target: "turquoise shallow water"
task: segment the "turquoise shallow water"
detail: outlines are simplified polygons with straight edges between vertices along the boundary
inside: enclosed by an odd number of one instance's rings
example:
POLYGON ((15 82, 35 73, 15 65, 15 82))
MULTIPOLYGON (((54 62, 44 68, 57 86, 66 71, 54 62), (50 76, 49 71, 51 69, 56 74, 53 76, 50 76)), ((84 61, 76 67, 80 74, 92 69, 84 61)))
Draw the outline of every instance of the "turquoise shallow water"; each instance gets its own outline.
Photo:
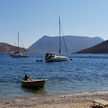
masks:
POLYGON ((17 96, 32 96, 40 94, 65 94, 75 93, 86 92, 105 91, 108 91, 108 55, 91 55, 91 58, 88 58, 88 55, 69 55, 71 56, 69 57, 74 59, 72 61, 58 62, 51 63, 41 62, 35 62, 36 59, 43 59, 44 57, 44 55, 40 55, 32 54, 31 53, 30 58, 12 58, 7 54, 0 54, 0 97, 17 96), (37 91, 34 91, 22 88, 20 84, 21 78, 22 80, 25 73, 26 71, 29 75, 30 73, 34 79, 40 78, 44 79, 42 78, 48 79, 48 80, 45 85, 45 88, 37 91))

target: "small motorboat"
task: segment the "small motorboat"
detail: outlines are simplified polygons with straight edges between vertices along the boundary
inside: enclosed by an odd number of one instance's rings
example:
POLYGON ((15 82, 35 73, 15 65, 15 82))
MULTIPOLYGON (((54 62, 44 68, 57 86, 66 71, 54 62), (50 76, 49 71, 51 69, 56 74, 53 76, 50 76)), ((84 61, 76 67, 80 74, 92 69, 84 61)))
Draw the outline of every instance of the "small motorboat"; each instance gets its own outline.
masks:
POLYGON ((41 59, 37 59, 36 62, 43 62, 43 60, 41 59))
POLYGON ((30 80, 23 80, 21 81, 21 85, 22 87, 31 88, 43 88, 45 84, 45 81, 48 79, 34 79, 30 80))

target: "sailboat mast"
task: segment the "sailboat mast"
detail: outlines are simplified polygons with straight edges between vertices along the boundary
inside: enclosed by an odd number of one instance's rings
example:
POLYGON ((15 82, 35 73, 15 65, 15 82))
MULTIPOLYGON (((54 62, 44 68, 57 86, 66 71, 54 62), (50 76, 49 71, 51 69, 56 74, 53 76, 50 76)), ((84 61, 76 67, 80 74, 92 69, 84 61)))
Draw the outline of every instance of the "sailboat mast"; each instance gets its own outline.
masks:
POLYGON ((19 51, 19 31, 18 33, 18 53, 19 51))
POLYGON ((61 54, 61 27, 60 16, 59 19, 59 54, 61 54))

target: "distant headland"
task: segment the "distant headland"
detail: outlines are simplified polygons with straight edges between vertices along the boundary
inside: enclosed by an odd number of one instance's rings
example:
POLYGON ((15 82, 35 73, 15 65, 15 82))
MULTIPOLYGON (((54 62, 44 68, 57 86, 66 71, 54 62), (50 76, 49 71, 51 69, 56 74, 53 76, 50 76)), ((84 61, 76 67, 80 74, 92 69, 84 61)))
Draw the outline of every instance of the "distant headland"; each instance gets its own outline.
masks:
POLYGON ((108 54, 108 40, 107 40, 103 42, 94 46, 80 51, 79 51, 75 53, 82 54, 108 54))
MULTIPOLYGON (((18 47, 5 43, 0 43, 0 53, 9 53, 17 51, 18 47)), ((26 53, 30 52, 30 51, 24 48, 19 47, 19 50, 26 53)))

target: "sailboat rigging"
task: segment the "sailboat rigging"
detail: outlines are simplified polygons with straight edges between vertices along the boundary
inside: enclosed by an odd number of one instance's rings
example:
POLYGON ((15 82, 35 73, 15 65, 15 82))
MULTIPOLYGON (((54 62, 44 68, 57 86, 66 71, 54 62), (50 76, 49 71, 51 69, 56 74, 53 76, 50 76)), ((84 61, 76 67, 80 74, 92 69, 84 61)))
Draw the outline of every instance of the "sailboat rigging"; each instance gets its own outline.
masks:
POLYGON ((29 57, 29 56, 25 54, 21 51, 20 52, 19 41, 19 31, 18 33, 18 44, 17 51, 11 53, 10 56, 16 58, 24 58, 29 57))
POLYGON ((59 19, 59 54, 61 54, 61 27, 60 16, 59 19))
MULTIPOLYGON (((45 61, 48 62, 53 62, 66 61, 68 60, 68 56, 61 56, 61 41, 62 43, 61 38, 61 25, 60 16, 59 19, 59 50, 58 51, 59 55, 58 56, 54 54, 50 53, 46 53, 45 57, 45 61)), ((65 41, 64 39, 64 43, 65 45, 65 41)), ((66 46, 64 47, 66 48, 66 46)), ((66 50, 67 50, 68 49, 66 49, 66 50)))

